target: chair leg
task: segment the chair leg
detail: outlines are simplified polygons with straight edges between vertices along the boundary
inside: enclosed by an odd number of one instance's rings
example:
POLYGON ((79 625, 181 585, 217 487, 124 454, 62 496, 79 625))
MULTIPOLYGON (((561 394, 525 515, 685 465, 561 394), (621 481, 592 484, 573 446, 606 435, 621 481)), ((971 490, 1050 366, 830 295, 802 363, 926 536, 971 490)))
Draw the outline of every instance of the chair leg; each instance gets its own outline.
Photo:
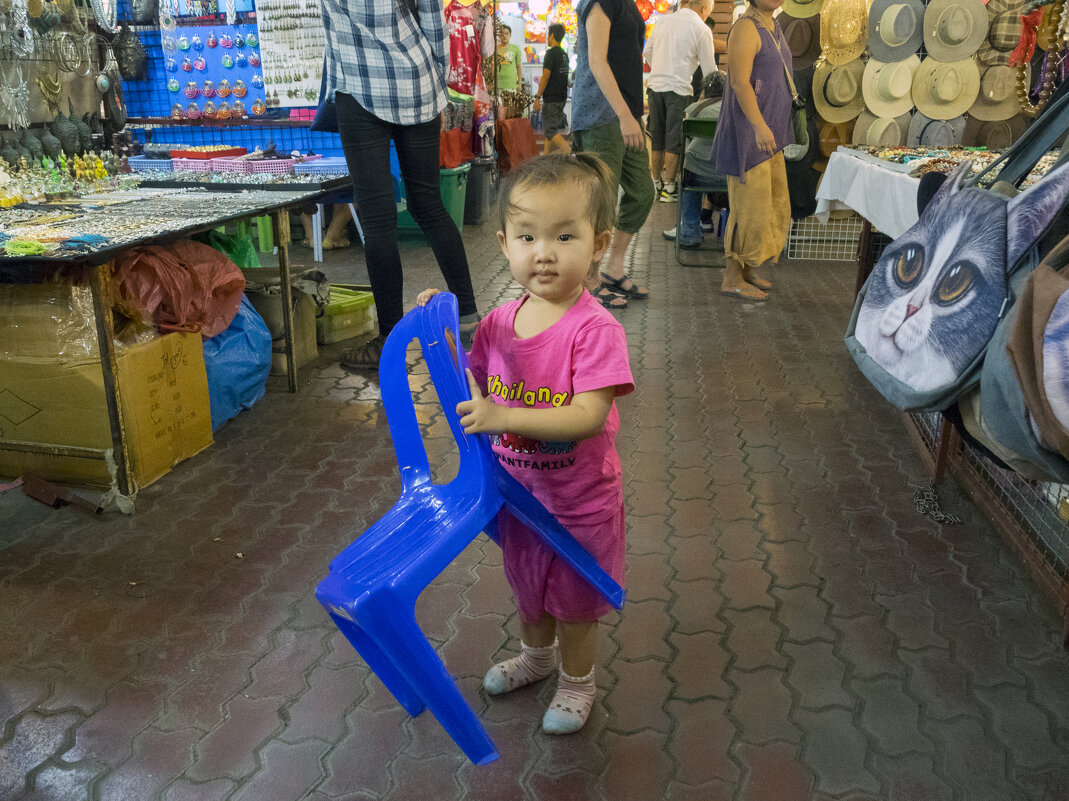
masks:
POLYGON ((529 528, 540 535, 549 546, 564 559, 595 589, 600 593, 617 609, 622 608, 625 594, 623 588, 598 564, 584 547, 571 536, 555 517, 546 510, 538 500, 506 472, 500 470, 495 473, 498 489, 510 510, 529 528))
POLYGON ((331 618, 368 665, 407 712, 414 717, 419 715, 426 707, 419 694, 415 691, 389 658, 355 622, 332 613, 331 618))
POLYGON ((413 608, 389 593, 379 593, 364 599, 358 607, 359 625, 404 676, 408 685, 418 688, 427 707, 447 732, 473 763, 480 765, 496 760, 499 755, 491 740, 460 692, 438 655, 417 624, 413 608))

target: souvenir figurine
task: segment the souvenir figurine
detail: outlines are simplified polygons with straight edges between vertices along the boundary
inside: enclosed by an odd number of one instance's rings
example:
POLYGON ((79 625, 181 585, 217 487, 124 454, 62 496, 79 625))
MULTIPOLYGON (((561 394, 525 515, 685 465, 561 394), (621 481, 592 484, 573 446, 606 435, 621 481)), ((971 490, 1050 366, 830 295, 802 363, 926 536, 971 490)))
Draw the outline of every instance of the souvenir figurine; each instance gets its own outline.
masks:
POLYGON ((261 63, 259 55, 255 51, 250 53, 248 57, 248 61, 249 65, 255 68, 260 67, 261 63))
POLYGON ((168 80, 167 87, 170 92, 175 93, 179 92, 181 87, 177 79, 173 77, 168 80))
POLYGON ((187 72, 191 72, 193 68, 193 62, 188 58, 184 58, 181 64, 182 71, 187 72))
POLYGON ((251 106, 251 110, 254 115, 259 116, 263 115, 266 111, 266 105, 262 98, 257 98, 251 106))
POLYGON ((203 50, 204 46, 202 39, 198 36, 194 36, 190 42, 192 49, 199 52, 203 50))
POLYGON ((209 80, 205 80, 202 85, 201 93, 204 97, 209 98, 216 96, 216 90, 213 81, 209 80))
POLYGON ((221 66, 226 69, 230 69, 234 67, 234 61, 233 57, 229 54, 225 54, 221 59, 221 66))
POLYGON ((190 42, 187 36, 183 36, 178 39, 176 44, 179 51, 188 51, 190 47, 190 42))
POLYGON ((244 97, 247 93, 247 88, 243 80, 238 80, 234 83, 232 91, 234 96, 238 98, 244 97))
POLYGON ((193 81, 189 81, 186 85, 183 91, 184 96, 190 99, 196 98, 200 93, 197 84, 193 81))
POLYGON ((201 115, 200 107, 194 102, 192 102, 187 105, 185 112, 186 119, 199 119, 201 115))
POLYGON ((214 33, 214 31, 210 31, 208 36, 206 42, 207 47, 213 49, 218 45, 218 41, 214 33))
POLYGON ((207 66, 205 58, 199 55, 193 62, 194 68, 199 71, 205 71, 207 66))
POLYGON ((175 58, 168 57, 164 63, 164 69, 168 72, 172 73, 178 71, 178 63, 175 58))
POLYGON ((231 118, 237 118, 245 116, 246 110, 244 105, 240 100, 234 102, 231 106, 231 118))
POLYGON ((223 79, 217 86, 216 91, 217 96, 221 98, 225 98, 229 96, 231 92, 231 87, 229 82, 227 79, 223 79))

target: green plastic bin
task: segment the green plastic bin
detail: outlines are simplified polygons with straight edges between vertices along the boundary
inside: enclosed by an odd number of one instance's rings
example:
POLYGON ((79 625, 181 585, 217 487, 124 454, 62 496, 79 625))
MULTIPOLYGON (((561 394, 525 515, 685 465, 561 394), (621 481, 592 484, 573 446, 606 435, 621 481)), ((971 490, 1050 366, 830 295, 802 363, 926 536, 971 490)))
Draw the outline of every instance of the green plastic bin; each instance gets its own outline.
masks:
MULTIPOLYGON (((457 226, 458 230, 462 230, 464 220, 467 184, 470 168, 470 163, 466 163, 454 168, 445 168, 440 170, 440 183, 441 195, 447 211, 457 226)), ((407 210, 407 199, 403 197, 397 207, 398 211, 398 220, 397 224, 399 233, 423 235, 418 224, 407 210)))

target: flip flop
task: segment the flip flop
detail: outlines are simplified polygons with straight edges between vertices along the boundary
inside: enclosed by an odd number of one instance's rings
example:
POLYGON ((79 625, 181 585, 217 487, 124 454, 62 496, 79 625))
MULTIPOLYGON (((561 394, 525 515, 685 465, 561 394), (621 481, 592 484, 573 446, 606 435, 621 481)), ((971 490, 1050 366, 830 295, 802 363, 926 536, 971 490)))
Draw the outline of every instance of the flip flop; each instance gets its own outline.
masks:
MULTIPOLYGON (((720 294, 733 298, 755 302, 763 302, 767 300, 767 295, 764 297, 757 297, 750 294, 746 294, 749 290, 737 287, 730 289, 721 289, 720 294)), ((755 291, 760 291, 755 287, 751 287, 755 291)))

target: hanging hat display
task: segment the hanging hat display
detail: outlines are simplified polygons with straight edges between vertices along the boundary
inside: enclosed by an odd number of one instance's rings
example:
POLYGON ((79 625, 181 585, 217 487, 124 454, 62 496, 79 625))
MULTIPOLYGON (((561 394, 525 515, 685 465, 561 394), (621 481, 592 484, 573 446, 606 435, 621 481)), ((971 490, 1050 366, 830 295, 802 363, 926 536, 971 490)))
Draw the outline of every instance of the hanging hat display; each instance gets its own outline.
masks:
POLYGON ((784 0, 782 7, 783 12, 795 18, 802 19, 816 16, 820 13, 825 0, 784 0))
POLYGON ((1018 114, 1007 119, 995 120, 983 120, 970 116, 965 125, 962 138, 962 143, 967 146, 980 146, 985 147, 989 150, 1005 150, 1015 143, 1027 129, 1027 121, 1022 115, 1018 114))
POLYGON ((982 42, 977 52, 978 57, 983 64, 996 65, 1008 65, 1011 52, 1015 49, 1021 37, 1023 27, 1021 17, 1023 13, 1023 0, 989 0, 986 8, 989 22, 986 38, 982 42))
POLYGON ((864 66, 860 60, 855 60, 841 66, 834 65, 828 62, 823 62, 815 69, 813 81, 813 100, 819 115, 828 122, 844 122, 856 118, 864 106, 864 99, 861 86, 864 70, 864 66))
POLYGON ((913 116, 910 124, 907 144, 912 147, 917 146, 922 146, 934 148, 943 148, 961 144, 965 125, 965 117, 961 116, 946 120, 935 120, 918 110, 913 116))
POLYGON ((1008 65, 995 65, 984 68, 980 78, 980 89, 975 102, 969 109, 969 116, 977 119, 988 121, 1009 119, 1019 113, 1020 107, 1016 92, 1016 71, 1008 65))
POLYGON ((820 152, 826 159, 841 145, 849 145, 851 141, 852 131, 855 125, 854 119, 850 121, 834 123, 823 120, 819 134, 819 140, 820 152))
POLYGON ((948 62, 928 58, 922 61, 915 74, 912 90, 914 103, 919 110, 932 119, 950 119, 966 112, 973 104, 978 96, 980 81, 977 63, 973 58, 965 58, 958 61, 948 62))
POLYGON ((932 0, 927 7, 924 16, 924 44, 929 56, 939 61, 952 62, 973 56, 987 35, 988 21, 987 12, 982 0, 932 0))
POLYGON ((911 120, 911 116, 908 111, 893 118, 876 116, 866 109, 862 111, 855 123, 852 138, 852 144, 874 147, 889 147, 902 146, 906 144, 911 120))
POLYGON ((916 55, 911 55, 905 60, 886 63, 873 58, 865 65, 862 86, 863 95, 867 107, 875 115, 881 117, 896 117, 910 111, 913 106, 912 87, 914 76, 920 65, 920 58, 916 55))
POLYGON ((821 58, 835 65, 844 65, 860 57, 867 46, 868 34, 868 12, 866 0, 825 0, 820 16, 820 36, 821 58))
POLYGON ((813 16, 802 18, 793 17, 786 13, 782 13, 777 18, 792 53, 794 70, 804 69, 812 65, 820 54, 819 27, 819 16, 813 16))
POLYGON ((869 22, 868 45, 872 57, 884 62, 892 62, 899 61, 917 52, 924 38, 923 18, 925 13, 922 0, 875 0, 869 10, 869 22))

